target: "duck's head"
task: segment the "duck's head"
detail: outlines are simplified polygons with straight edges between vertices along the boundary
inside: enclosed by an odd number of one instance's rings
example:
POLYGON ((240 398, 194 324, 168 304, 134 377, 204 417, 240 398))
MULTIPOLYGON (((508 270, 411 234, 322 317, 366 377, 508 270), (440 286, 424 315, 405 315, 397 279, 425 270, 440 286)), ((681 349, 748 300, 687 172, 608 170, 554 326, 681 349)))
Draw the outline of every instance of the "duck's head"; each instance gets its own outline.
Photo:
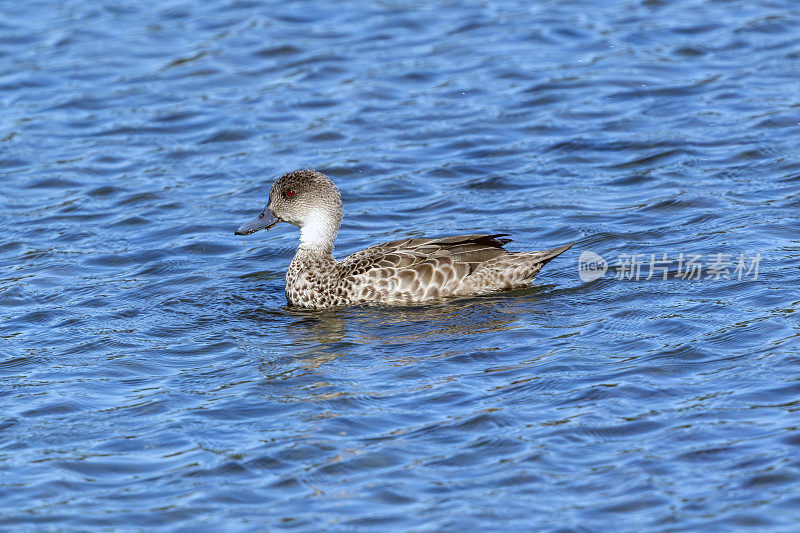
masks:
POLYGON ((268 229, 280 222, 286 222, 301 228, 301 246, 332 246, 334 240, 342 219, 342 205, 341 196, 337 188, 327 176, 314 170, 296 170, 280 177, 273 184, 270 191, 268 203, 258 217, 240 227, 235 231, 235 235, 248 235, 263 229, 268 229))

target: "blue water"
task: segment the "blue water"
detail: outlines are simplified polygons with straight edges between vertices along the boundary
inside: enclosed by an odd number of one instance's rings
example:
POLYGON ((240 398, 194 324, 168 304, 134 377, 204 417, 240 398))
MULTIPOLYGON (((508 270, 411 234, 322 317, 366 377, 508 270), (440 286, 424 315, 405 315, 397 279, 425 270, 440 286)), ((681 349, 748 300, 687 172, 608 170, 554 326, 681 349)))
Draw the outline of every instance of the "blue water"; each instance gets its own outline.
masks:
POLYGON ((800 6, 793 0, 550 0, 539 2, 185 2, 46 0, 2 3, 0 30, 0 521, 8 531, 136 530, 141 531, 796 531, 800 513, 800 209, 800 6), (345 217, 335 254, 407 236, 508 232, 512 251, 579 243, 547 266, 528 290, 409 308, 361 307, 312 312, 286 308, 282 278, 299 236, 288 224, 241 239, 232 232, 262 209, 273 178, 304 166, 327 172, 344 193, 345 217), (579 258, 589 251, 608 264, 603 276, 584 282, 579 275, 579 258), (680 275, 690 253, 699 255, 700 277, 680 275), (730 268, 716 276, 712 267, 717 253, 730 268), (651 276, 651 256, 669 261, 651 276), (640 273, 628 269, 634 256, 642 262, 640 273))

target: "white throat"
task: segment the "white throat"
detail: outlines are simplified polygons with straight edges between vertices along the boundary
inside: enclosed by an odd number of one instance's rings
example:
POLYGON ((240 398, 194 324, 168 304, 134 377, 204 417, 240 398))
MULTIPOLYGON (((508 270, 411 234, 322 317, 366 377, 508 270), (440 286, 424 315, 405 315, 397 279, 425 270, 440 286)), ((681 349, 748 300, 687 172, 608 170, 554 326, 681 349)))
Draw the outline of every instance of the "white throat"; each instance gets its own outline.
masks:
POLYGON ((300 229, 301 233, 300 239, 302 248, 331 252, 333 248, 333 244, 338 230, 338 223, 325 213, 320 211, 316 211, 308 218, 300 229))

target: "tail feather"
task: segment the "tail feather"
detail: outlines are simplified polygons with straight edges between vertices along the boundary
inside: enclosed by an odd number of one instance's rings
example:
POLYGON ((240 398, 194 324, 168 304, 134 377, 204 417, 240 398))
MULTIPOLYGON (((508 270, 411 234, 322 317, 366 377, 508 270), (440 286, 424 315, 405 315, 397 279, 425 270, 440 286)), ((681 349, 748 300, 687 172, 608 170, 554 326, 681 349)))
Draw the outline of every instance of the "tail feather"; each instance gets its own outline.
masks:
POLYGON ((562 246, 533 253, 537 253, 542 255, 537 261, 539 263, 543 266, 561 254, 569 249, 577 243, 573 242, 562 246))
POLYGON ((555 248, 533 252, 510 252, 489 261, 483 263, 465 279, 458 292, 465 294, 471 294, 516 288, 529 284, 544 265, 572 247, 575 242, 555 248))

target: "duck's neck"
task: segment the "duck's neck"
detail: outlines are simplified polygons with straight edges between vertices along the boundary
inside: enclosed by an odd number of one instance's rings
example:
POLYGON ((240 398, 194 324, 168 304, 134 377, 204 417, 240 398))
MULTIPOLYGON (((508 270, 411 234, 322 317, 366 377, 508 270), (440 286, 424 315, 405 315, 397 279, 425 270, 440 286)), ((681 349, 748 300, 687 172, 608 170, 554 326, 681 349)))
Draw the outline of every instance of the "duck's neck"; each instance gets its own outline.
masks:
POLYGON ((341 216, 337 217, 328 215, 324 213, 316 213, 310 217, 300 229, 301 233, 299 251, 315 255, 332 256, 333 246, 341 220, 341 216))

